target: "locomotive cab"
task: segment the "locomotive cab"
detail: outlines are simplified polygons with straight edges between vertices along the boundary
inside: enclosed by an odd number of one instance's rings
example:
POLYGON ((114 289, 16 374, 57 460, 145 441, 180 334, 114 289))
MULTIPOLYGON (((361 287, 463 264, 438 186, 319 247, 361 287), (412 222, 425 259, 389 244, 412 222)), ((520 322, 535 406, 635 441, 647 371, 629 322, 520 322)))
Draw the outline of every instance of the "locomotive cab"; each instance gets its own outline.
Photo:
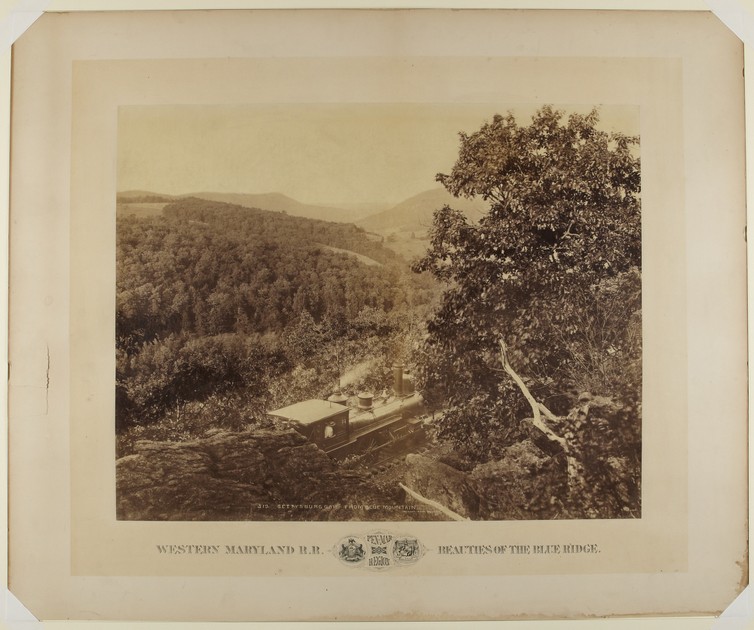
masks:
POLYGON ((270 416, 289 420, 294 422, 298 431, 310 440, 325 450, 330 450, 335 447, 348 442, 350 438, 349 408, 340 403, 315 399, 311 399, 269 412, 270 416))

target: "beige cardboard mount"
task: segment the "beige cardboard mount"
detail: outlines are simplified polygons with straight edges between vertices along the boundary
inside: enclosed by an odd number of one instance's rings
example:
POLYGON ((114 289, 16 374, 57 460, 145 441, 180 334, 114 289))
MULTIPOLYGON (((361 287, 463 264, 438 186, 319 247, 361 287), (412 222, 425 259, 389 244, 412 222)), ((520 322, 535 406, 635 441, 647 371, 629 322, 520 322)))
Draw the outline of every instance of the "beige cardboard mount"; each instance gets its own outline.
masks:
POLYGON ((183 13, 46 14, 17 42, 14 64, 12 183, 10 226, 10 589, 37 617, 177 620, 484 619, 717 613, 736 597, 747 579, 745 186, 744 177, 742 46, 710 13, 439 11, 258 11, 183 13), (154 554, 157 543, 218 544, 247 543, 330 545, 362 523, 125 523, 114 520, 113 418, 114 218, 119 109, 131 107, 300 107, 310 104, 356 107, 381 105, 505 106, 546 103, 638 107, 642 139, 645 326, 644 509, 640 521, 402 524, 433 550, 440 544, 589 542, 600 546, 599 556, 500 565, 479 557, 443 558, 435 554, 405 573, 355 577, 330 558, 243 563, 215 557, 164 559, 154 554), (285 594, 296 591, 295 606, 285 594))

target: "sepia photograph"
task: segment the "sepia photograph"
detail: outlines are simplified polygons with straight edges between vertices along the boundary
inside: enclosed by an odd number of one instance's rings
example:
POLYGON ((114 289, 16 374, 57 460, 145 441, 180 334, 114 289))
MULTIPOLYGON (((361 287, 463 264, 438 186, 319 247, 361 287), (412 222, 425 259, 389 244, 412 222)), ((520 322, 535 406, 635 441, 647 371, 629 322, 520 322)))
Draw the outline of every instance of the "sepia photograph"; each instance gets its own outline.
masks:
POLYGON ((118 137, 116 352, 116 475, 119 520, 441 520, 628 519, 641 517, 641 186, 638 107, 421 104, 304 104, 264 106, 136 106, 119 108, 118 137))

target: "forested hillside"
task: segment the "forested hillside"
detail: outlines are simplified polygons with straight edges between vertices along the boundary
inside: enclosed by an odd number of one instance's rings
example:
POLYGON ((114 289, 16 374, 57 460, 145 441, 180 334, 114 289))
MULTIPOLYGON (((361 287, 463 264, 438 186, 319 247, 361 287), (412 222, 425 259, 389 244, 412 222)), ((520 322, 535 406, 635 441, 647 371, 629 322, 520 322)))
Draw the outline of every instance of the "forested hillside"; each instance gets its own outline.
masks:
POLYGON ((351 222, 363 216, 363 212, 360 214, 351 209, 303 203, 281 193, 265 193, 261 194, 237 193, 197 192, 190 196, 201 199, 240 205, 253 208, 261 208, 278 212, 283 212, 295 216, 320 220, 346 222, 351 222))
POLYGON ((121 432, 131 427, 160 426, 163 434, 172 421, 180 436, 190 435, 192 423, 185 414, 196 411, 195 426, 213 422, 206 404, 232 404, 235 411, 221 416, 238 425, 256 417, 261 423, 268 407, 307 397, 326 394, 336 386, 339 374, 352 365, 370 358, 382 363, 387 380, 390 362, 408 338, 407 331, 426 315, 425 309, 435 292, 432 278, 410 273, 407 263, 353 225, 306 219, 280 213, 191 198, 168 204, 160 217, 119 217, 117 233, 117 424, 121 432), (359 256, 378 262, 364 265, 359 256))

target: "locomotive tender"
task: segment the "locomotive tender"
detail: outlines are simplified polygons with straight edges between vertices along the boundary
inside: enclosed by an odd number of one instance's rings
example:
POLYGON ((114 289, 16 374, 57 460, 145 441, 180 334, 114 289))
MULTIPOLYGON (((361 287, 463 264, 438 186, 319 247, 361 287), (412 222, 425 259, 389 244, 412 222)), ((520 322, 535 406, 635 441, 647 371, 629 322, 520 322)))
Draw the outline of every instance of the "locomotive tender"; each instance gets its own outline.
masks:
POLYGON ((422 396, 414 390, 413 381, 403 370, 403 365, 394 365, 393 370, 393 394, 375 402, 372 393, 364 392, 358 394, 358 403, 349 405, 349 399, 340 393, 333 394, 326 400, 312 399, 299 402, 267 413, 274 418, 281 418, 294 422, 298 431, 333 457, 340 458, 356 453, 372 452, 400 441, 422 430, 423 426, 422 416, 424 409, 422 396))

